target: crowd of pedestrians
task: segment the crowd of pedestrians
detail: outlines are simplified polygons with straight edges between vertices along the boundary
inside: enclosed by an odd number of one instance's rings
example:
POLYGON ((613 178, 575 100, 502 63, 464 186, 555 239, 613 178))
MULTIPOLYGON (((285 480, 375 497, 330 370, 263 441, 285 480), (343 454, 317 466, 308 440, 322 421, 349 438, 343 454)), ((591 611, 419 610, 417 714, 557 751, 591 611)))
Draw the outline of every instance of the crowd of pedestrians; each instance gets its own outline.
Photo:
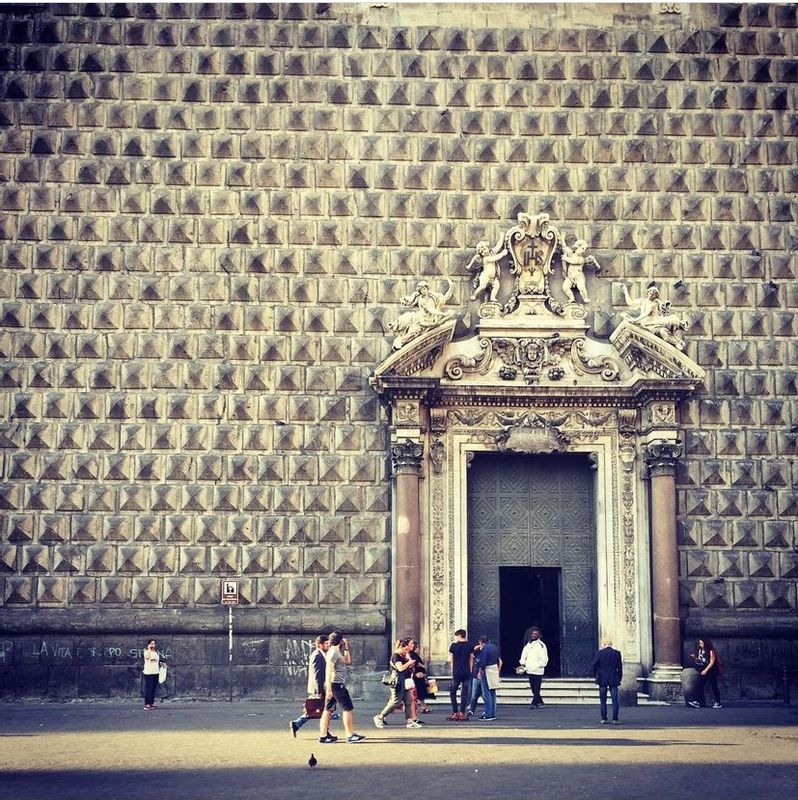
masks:
MULTIPOLYGON (((338 737, 330 733, 330 721, 342 719, 346 743, 357 743, 367 738, 355 730, 354 705, 347 687, 347 670, 352 664, 352 654, 346 638, 339 632, 318 635, 308 661, 307 696, 300 715, 288 723, 293 737, 309 721, 319 719, 319 743, 326 744, 338 742, 338 737)), ((497 718, 497 694, 503 662, 498 646, 483 634, 472 647, 465 629, 457 629, 449 649, 450 684, 449 697, 451 708, 450 721, 463 722, 473 717, 486 723, 497 718), (483 713, 476 717, 479 698, 483 700, 483 713)), ((403 712, 406 729, 421 729, 424 724, 418 713, 428 713, 432 684, 417 641, 409 636, 398 640, 388 662, 388 672, 383 682, 389 686, 389 696, 384 706, 373 718, 373 724, 380 729, 389 724, 388 717, 395 712, 403 712)), ((600 722, 604 724, 619 724, 619 690, 623 675, 623 658, 608 637, 604 637, 592 663, 591 671, 599 692, 600 722), (610 701, 611 719, 608 708, 608 696, 610 701)), ((549 657, 539 626, 533 626, 527 631, 515 673, 528 678, 531 697, 530 709, 543 709, 542 684, 549 657)), ((708 683, 713 693, 715 710, 722 708, 718 679, 724 670, 717 650, 707 637, 700 637, 691 656, 698 675, 698 692, 687 704, 695 708, 705 707, 705 688, 708 683)), ((147 641, 143 656, 144 709, 153 709, 160 669, 162 681, 165 668, 155 640, 147 641)))

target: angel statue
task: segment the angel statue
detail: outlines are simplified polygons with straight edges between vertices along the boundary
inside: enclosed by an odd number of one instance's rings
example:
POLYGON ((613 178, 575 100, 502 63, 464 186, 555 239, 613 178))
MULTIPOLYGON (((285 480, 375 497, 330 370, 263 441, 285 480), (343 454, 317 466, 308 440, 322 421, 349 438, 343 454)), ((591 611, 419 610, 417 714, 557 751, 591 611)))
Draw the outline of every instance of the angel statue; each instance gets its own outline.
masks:
POLYGON ((402 313, 395 321, 388 324, 388 329, 397 333, 393 343, 393 349, 397 350, 427 330, 433 328, 454 316, 453 312, 443 310, 443 306, 447 303, 453 293, 453 283, 447 278, 447 290, 443 293, 431 291, 426 281, 418 282, 415 293, 401 297, 401 303, 411 309, 402 313))
POLYGON ((472 283, 474 290, 469 300, 475 300, 484 293, 489 291, 489 302, 496 303, 500 284, 500 260, 507 255, 508 251, 504 246, 504 236, 502 236, 491 250, 488 240, 482 240, 476 244, 476 253, 465 269, 476 272, 472 283))
POLYGON ((671 302, 660 300, 659 289, 655 284, 651 283, 647 288, 645 296, 634 300, 630 295, 626 285, 622 285, 625 302, 631 307, 640 309, 636 317, 626 312, 620 312, 623 318, 652 332, 683 351, 686 345, 680 332, 688 330, 688 323, 685 318, 671 311, 671 302))
POLYGON ((575 302, 573 288, 578 289, 584 303, 590 302, 587 290, 584 272, 584 267, 590 267, 596 272, 600 271, 601 267, 593 256, 586 256, 585 254, 588 244, 584 239, 577 239, 571 248, 563 236, 562 243, 562 260, 564 277, 562 285, 562 289, 570 303, 575 302))

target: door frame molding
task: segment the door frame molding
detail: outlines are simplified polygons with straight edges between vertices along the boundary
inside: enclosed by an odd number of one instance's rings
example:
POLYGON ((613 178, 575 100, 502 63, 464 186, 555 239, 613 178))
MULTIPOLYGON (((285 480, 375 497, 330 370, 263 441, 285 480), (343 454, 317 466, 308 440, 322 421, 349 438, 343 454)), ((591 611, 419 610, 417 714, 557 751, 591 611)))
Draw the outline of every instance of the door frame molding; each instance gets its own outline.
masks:
MULTIPOLYGON (((638 518, 648 516, 642 476, 618 468, 623 441, 618 432, 617 415, 611 414, 600 429, 579 421, 577 412, 572 426, 562 428, 571 433, 572 443, 565 452, 595 454, 597 472, 594 497, 596 528, 596 593, 599 636, 606 633, 613 635, 617 644, 623 647, 625 661, 646 668, 651 665, 651 596, 648 572, 637 567, 649 561, 648 542, 638 518)), ((451 631, 463 625, 468 618, 468 464, 476 452, 500 452, 489 440, 501 427, 495 420, 496 410, 485 408, 482 424, 478 428, 467 427, 453 418, 451 426, 439 439, 450 455, 446 469, 426 475, 424 519, 434 524, 422 525, 422 571, 425 586, 429 587, 430 613, 423 622, 421 635, 434 661, 445 663, 451 631), (441 510, 439 498, 450 498, 441 510)))

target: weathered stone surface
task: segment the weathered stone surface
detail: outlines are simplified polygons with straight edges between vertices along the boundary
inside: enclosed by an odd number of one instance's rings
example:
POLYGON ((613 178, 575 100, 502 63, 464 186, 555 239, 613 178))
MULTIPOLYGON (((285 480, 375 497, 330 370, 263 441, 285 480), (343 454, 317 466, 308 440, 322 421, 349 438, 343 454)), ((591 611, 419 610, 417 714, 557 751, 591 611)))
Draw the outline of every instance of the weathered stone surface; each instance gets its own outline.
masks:
MULTIPOLYGON (((796 95, 795 9, 790 6, 747 5, 635 6, 618 11, 587 6, 342 6, 307 23, 310 6, 240 6, 224 17, 215 5, 181 8, 180 19, 164 21, 160 12, 120 27, 113 6, 46 6, 9 18, 0 35, 9 54, 0 106, 0 249, 0 372, 3 458, 0 479, 0 618, 16 625, 11 612, 61 611, 51 630, 95 625, 104 638, 103 613, 128 603, 155 631, 205 629, 217 579, 246 576, 249 603, 264 614, 285 614, 265 626, 310 638, 352 608, 382 617, 390 614, 389 491, 385 464, 385 412, 366 385, 369 372, 388 353, 384 330, 416 278, 450 276, 466 289, 463 253, 522 211, 545 211, 598 250, 605 274, 622 283, 668 283, 671 302, 693 319, 688 354, 710 371, 705 394, 684 403, 685 459, 679 474, 680 549, 686 614, 731 609, 766 632, 798 614, 795 562, 798 351, 795 347, 796 95)), ((3 662, 24 694, 62 697, 129 692, 131 666, 50 664, 24 673, 3 662)), ((208 668, 203 651, 169 685, 177 693, 225 692, 225 672, 208 668)), ((269 654, 254 645, 236 679, 249 695, 275 680, 269 654)), ((590 312, 594 332, 605 336, 618 313, 608 292, 590 312)), ((746 669, 742 650, 729 646, 729 663, 746 669)))

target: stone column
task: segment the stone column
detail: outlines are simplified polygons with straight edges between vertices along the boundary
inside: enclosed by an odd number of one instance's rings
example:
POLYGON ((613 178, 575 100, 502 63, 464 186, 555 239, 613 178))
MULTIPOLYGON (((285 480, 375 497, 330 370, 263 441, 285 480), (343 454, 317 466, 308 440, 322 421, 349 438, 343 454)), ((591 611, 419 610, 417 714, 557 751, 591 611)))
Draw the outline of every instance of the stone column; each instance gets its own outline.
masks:
POLYGON ((421 582, 421 550, 419 476, 424 446, 415 441, 408 439, 391 445, 392 466, 394 479, 393 510, 395 538, 393 581, 394 632, 396 636, 420 636, 422 587, 421 582))
POLYGON ((649 680, 650 695, 665 699, 675 699, 680 695, 682 664, 679 610, 678 558, 676 528, 676 497, 675 480, 676 462, 681 454, 681 444, 663 439, 651 442, 644 447, 644 456, 649 470, 651 485, 651 538, 654 664, 649 680))

